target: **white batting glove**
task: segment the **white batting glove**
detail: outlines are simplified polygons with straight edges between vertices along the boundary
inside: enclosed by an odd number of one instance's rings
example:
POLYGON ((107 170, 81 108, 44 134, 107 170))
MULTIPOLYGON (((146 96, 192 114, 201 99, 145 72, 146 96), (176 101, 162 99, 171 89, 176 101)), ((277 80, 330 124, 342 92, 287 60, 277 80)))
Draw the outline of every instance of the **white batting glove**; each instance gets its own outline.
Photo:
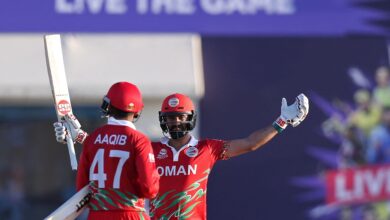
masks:
POLYGON ((81 125, 77 119, 73 114, 70 113, 64 116, 64 120, 61 122, 57 122, 53 124, 55 132, 57 142, 63 143, 67 142, 66 138, 66 134, 69 132, 73 142, 77 142, 81 144, 84 142, 88 134, 84 131, 81 129, 81 125))
POLYGON ((53 124, 56 138, 57 142, 61 143, 66 144, 66 129, 62 122, 56 122, 53 124))
POLYGON ((288 106, 285 98, 282 99, 281 114, 277 120, 272 124, 279 133, 283 131, 287 126, 289 124, 293 126, 294 127, 298 126, 306 117, 309 111, 309 103, 308 98, 303 94, 301 94, 296 97, 296 101, 291 105, 288 106))

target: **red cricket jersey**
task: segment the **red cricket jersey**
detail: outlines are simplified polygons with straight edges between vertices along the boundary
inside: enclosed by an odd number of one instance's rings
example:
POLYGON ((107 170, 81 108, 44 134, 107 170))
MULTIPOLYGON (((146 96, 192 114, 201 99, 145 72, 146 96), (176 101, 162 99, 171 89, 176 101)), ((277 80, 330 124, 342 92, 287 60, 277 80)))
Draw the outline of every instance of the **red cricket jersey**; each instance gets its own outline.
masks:
POLYGON ((150 203, 150 215, 153 220, 174 220, 181 219, 202 220, 206 220, 206 197, 208 177, 211 170, 216 161, 220 159, 224 159, 225 142, 220 140, 213 140, 209 139, 198 141, 192 136, 190 142, 177 151, 176 149, 168 145, 168 138, 164 138, 159 142, 152 142, 156 160, 157 170, 160 176, 160 188, 157 195, 150 203))
MULTIPOLYGON (((135 130, 135 126, 131 122, 109 118, 108 124, 96 129, 93 133, 89 135, 84 143, 77 174, 77 189, 79 190, 86 185, 90 183, 90 187, 94 195, 89 203, 90 211, 96 213, 90 214, 95 216, 100 213, 104 216, 108 217, 109 211, 135 211, 141 214, 145 212, 144 205, 144 198, 153 198, 158 191, 159 176, 156 170, 155 162, 152 148, 150 140, 143 134, 135 130)), ((139 215, 140 219, 143 215, 139 215)))

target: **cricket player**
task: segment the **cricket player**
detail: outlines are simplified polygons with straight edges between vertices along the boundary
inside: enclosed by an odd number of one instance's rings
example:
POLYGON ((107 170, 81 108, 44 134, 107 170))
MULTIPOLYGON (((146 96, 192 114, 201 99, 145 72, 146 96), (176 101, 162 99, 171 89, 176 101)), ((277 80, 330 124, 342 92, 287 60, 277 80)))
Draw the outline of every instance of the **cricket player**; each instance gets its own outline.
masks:
MULTIPOLYGON (((138 88, 133 84, 126 82, 121 82, 113 84, 104 98, 102 106, 104 113, 109 116, 107 124, 97 129, 88 136, 81 130, 77 119, 72 115, 67 115, 65 122, 77 141, 83 142, 83 149, 81 154, 77 176, 77 190, 82 189, 85 185, 89 184, 93 195, 89 205, 90 210, 88 219, 121 219, 125 220, 134 219, 150 219, 144 208, 144 198, 151 198, 155 197, 159 189, 159 176, 156 169, 154 156, 150 140, 143 134, 136 129, 133 123, 140 115, 143 105, 141 94, 138 88), (85 142, 79 136, 86 137, 85 142)), ((65 140, 65 126, 61 123, 55 123, 57 138, 64 142, 65 140)))
POLYGON ((281 114, 272 125, 256 131, 245 138, 233 140, 222 140, 210 139, 198 140, 189 133, 196 125, 196 115, 195 107, 190 98, 182 94, 172 94, 164 99, 159 116, 160 125, 164 135, 160 142, 156 142, 152 143, 155 156, 158 174, 160 175, 160 188, 158 194, 151 202, 150 217, 155 220, 177 220, 181 219, 200 220, 206 220, 206 197, 208 177, 215 163, 220 160, 225 160, 258 149, 269 141, 289 125, 295 127, 301 123, 307 115, 309 110, 309 103, 307 97, 303 94, 298 95, 295 102, 291 105, 287 105, 286 99, 282 98, 281 114))

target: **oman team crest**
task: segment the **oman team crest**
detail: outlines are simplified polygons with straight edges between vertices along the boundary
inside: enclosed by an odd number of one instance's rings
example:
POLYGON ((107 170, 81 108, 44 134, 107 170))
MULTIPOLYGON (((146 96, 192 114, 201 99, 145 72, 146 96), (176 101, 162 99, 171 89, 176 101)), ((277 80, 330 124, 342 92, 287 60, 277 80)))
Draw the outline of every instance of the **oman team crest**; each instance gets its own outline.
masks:
POLYGON ((178 106, 180 101, 179 100, 179 99, 175 97, 170 99, 169 99, 168 103, 170 107, 174 107, 178 106))
POLYGON ((59 102, 57 107, 59 112, 63 115, 65 115, 71 111, 71 107, 70 103, 66 100, 63 100, 59 101, 59 102))
POLYGON ((185 150, 185 154, 189 157, 196 157, 198 154, 198 149, 195 147, 190 147, 185 150))

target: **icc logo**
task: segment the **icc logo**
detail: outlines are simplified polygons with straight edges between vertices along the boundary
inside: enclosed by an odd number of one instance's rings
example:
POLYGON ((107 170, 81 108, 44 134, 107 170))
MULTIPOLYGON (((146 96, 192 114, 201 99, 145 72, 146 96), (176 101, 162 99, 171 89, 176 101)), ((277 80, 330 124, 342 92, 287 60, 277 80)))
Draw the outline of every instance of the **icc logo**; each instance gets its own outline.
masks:
POLYGON ((61 100, 58 104, 58 110, 61 114, 65 115, 71 111, 71 106, 69 102, 65 100, 61 100))
POLYGON ((168 157, 167 150, 165 149, 161 149, 158 155, 157 156, 158 159, 163 159, 168 157))

